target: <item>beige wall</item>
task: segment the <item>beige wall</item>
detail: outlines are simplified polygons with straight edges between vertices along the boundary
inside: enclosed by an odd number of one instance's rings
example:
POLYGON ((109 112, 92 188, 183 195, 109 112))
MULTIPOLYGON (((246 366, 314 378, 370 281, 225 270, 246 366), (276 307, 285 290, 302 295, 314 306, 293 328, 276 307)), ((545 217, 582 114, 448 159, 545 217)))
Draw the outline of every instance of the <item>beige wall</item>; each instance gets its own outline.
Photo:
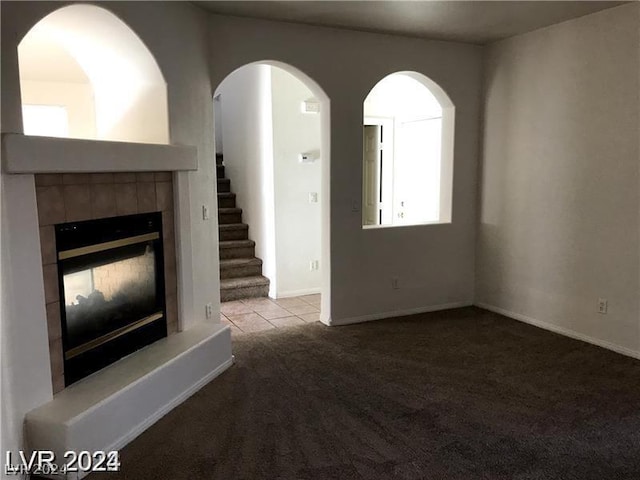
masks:
POLYGON ((320 270, 310 270, 310 261, 321 260, 321 226, 320 203, 322 153, 321 148, 321 114, 303 114, 300 107, 304 101, 314 97, 313 92, 291 73, 276 67, 271 67, 272 112, 275 208, 276 265, 277 285, 276 297, 319 293, 321 289, 320 270), (316 161, 312 163, 299 163, 298 153, 315 153, 316 161), (318 193, 318 203, 309 203, 309 192, 318 193))
POLYGON ((96 138, 95 111, 92 86, 88 83, 53 82, 21 80, 21 95, 23 104, 64 106, 67 111, 69 126, 69 138, 96 138))
POLYGON ((332 323, 344 323, 473 303, 474 282, 477 170, 481 82, 482 51, 480 47, 458 43, 423 40, 257 20, 211 15, 210 20, 210 68, 214 89, 236 68, 255 61, 268 60, 283 62, 300 70, 313 79, 329 97, 331 111, 330 154, 322 159, 330 162, 330 286, 332 323), (363 101, 373 86, 391 72, 408 70, 422 73, 436 82, 445 90, 456 107, 456 119, 452 224, 430 225, 369 230, 362 230, 360 205, 362 196, 362 119, 363 101), (391 277, 399 278, 400 290, 391 290, 391 277), (365 52, 375 52, 374 59, 365 52))
POLYGON ((486 61, 483 170, 481 182, 482 194, 478 246, 477 301, 530 321, 544 322, 545 326, 633 352, 639 352, 639 164, 639 105, 640 3, 614 8, 494 44, 488 49, 486 61), (609 300, 609 314, 600 316, 597 311, 599 297, 609 300))

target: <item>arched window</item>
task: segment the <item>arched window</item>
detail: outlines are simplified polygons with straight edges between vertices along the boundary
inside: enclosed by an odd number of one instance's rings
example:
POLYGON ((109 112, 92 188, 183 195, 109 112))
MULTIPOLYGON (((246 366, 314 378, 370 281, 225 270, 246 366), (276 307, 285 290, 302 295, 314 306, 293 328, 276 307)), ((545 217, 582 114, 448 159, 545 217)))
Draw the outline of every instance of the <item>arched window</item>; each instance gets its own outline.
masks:
POLYGON ((153 56, 140 39, 127 25, 106 9, 90 5, 71 5, 57 10, 44 18, 29 31, 18 46, 24 133, 30 135, 151 143, 169 143, 166 85, 164 78, 153 56))
POLYGON ((451 200, 453 163, 454 107, 448 96, 435 82, 416 72, 398 72, 387 76, 375 85, 364 101, 363 144, 363 227, 376 227, 444 223, 451 222, 451 200))

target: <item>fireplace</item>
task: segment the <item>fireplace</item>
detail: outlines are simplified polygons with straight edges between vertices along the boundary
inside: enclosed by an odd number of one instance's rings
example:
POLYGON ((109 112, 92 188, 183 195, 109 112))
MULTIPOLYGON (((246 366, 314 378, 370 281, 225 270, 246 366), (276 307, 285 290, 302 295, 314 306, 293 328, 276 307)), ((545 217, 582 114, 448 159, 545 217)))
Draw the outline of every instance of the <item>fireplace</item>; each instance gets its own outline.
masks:
POLYGON ((60 309, 65 385, 69 385, 145 346, 167 336, 164 271, 162 216, 159 212, 59 224, 55 228, 60 299, 60 309))

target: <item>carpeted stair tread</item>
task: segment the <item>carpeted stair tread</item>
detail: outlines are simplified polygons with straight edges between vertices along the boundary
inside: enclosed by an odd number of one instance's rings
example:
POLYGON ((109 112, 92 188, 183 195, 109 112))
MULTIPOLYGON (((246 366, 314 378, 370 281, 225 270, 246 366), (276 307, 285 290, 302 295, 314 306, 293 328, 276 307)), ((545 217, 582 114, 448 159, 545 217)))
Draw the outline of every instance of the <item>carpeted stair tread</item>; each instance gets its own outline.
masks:
POLYGON ((241 240, 248 239, 249 225, 242 223, 219 223, 219 228, 218 232, 220 241, 235 240, 241 240))
POLYGON ((219 215, 220 214, 241 214, 243 210, 241 208, 235 207, 231 207, 233 208, 218 208, 219 215))
POLYGON ((221 290, 227 290, 240 288, 259 287, 263 287, 268 286, 270 282, 269 279, 263 276, 250 276, 252 277, 247 277, 224 279, 221 280, 220 283, 221 290))
POLYGON ((247 239, 245 240, 237 240, 219 241, 219 249, 238 248, 251 247, 255 246, 255 241, 247 239))
POLYGON ((230 192, 230 179, 226 178, 218 178, 217 181, 217 188, 218 192, 230 192))
POLYGON ((218 208, 236 208, 236 194, 231 192, 218 192, 217 194, 218 204, 218 208))
POLYGON ((255 257, 251 258, 246 258, 228 259, 220 260, 220 270, 239 267, 246 266, 261 266, 263 262, 258 258, 255 257))
POLYGON ((220 224, 219 226, 219 230, 227 231, 234 230, 248 230, 249 226, 247 224, 241 223, 234 223, 230 224, 220 224))

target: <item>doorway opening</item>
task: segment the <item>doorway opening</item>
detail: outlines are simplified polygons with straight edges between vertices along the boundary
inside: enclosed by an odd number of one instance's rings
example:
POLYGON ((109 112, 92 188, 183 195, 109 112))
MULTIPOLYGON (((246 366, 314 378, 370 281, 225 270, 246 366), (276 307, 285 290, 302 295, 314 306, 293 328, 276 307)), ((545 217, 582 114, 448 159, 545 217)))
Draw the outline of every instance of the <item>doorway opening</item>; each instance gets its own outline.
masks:
POLYGON ((214 110, 220 231, 221 273, 221 300, 232 300, 221 309, 240 329, 271 328, 300 321, 329 321, 329 128, 329 100, 320 87, 302 72, 286 64, 265 61, 246 65, 229 74, 214 93, 214 110), (240 279, 244 273, 252 274, 253 280, 247 280, 246 291, 239 291, 246 286, 240 279), (244 315, 253 320, 253 325, 242 324, 243 319, 235 316, 244 315), (253 266, 252 270, 238 268, 240 264, 253 266))

